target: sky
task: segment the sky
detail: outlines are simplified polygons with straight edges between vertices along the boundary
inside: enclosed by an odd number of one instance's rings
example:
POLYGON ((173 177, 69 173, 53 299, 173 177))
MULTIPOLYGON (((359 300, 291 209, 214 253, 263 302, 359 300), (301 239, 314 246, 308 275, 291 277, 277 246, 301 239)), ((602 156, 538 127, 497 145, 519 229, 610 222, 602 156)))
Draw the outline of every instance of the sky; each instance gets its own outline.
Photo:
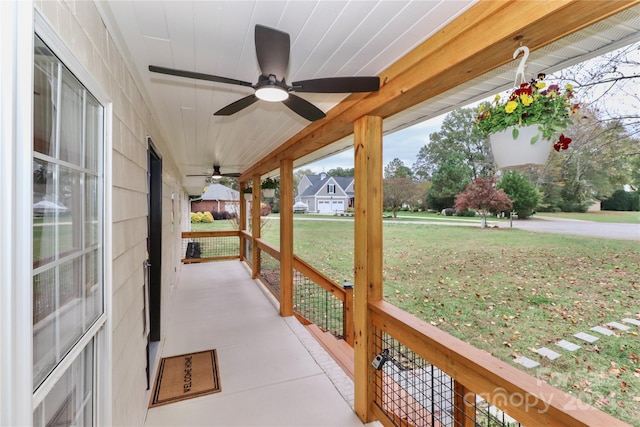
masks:
MULTIPOLYGON (((383 141, 383 166, 385 166, 394 159, 398 158, 403 162, 405 166, 411 167, 415 161, 418 153, 421 148, 428 143, 430 134, 439 131, 442 122, 445 116, 443 115, 412 126, 402 130, 384 136, 383 141)), ((317 174, 339 167, 345 169, 354 168, 354 163, 353 148, 343 152, 316 162, 305 165, 300 169, 310 169, 317 174)))

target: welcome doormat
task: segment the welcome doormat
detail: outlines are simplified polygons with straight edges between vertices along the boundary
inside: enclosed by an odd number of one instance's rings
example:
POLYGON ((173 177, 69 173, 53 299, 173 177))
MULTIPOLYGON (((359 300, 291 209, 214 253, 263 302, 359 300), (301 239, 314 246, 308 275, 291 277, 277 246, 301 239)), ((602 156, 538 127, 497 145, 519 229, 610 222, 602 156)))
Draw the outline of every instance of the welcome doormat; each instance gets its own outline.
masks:
POLYGON ((218 363, 216 349, 170 357, 161 359, 151 399, 150 408, 210 394, 221 391, 219 376, 218 363))

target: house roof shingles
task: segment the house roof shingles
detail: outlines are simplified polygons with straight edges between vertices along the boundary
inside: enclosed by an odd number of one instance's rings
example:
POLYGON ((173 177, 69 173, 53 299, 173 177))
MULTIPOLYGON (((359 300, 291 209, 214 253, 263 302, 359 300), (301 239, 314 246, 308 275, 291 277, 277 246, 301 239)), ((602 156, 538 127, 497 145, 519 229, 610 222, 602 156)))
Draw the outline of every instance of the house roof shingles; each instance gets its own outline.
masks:
POLYGON ((217 183, 211 183, 202 196, 202 200, 239 200, 239 193, 238 191, 217 183))
POLYGON ((329 180, 332 179, 349 195, 353 195, 353 192, 346 192, 346 188, 353 182, 354 178, 352 177, 334 177, 327 175, 305 175, 311 184, 304 190, 300 196, 312 196, 316 195, 329 180))

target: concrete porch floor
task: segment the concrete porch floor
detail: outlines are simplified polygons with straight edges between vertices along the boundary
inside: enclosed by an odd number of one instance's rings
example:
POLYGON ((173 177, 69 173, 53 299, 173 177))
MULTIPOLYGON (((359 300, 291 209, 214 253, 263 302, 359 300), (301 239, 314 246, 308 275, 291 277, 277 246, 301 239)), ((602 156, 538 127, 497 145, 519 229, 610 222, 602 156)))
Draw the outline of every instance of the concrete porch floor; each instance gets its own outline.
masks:
MULTIPOLYGON (((253 279, 244 265, 238 261, 219 262, 185 265, 173 293, 168 317, 163 323, 166 332, 164 341, 160 343, 159 356, 164 357, 217 348, 222 392, 154 408, 148 410, 145 426, 321 426, 334 427, 363 425, 353 411, 353 384, 349 378, 296 319, 280 317, 274 305, 274 298, 253 279)), ((369 426, 380 425, 372 422, 369 426)))

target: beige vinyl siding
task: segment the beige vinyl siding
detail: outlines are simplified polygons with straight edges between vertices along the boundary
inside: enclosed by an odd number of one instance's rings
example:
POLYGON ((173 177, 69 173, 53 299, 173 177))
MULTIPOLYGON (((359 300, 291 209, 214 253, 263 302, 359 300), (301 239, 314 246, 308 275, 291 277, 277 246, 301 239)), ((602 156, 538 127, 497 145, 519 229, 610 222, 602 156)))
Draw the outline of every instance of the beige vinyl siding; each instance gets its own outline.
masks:
MULTIPOLYGON (((112 378, 112 425, 142 425, 147 409, 145 338, 143 334, 143 262, 146 257, 147 221, 147 135, 151 136, 155 145, 163 159, 163 233, 162 299, 165 304, 181 267, 179 263, 180 234, 188 208, 185 196, 180 190, 177 170, 146 101, 129 70, 133 69, 119 50, 117 42, 106 27, 95 3, 87 1, 75 2, 35 1, 34 6, 46 19, 54 30, 108 95, 112 103, 111 131, 112 139, 112 170, 104 172, 112 176, 112 206, 106 206, 113 214, 112 231, 112 309, 109 320, 112 336, 111 372, 112 378), (170 223, 173 206, 174 224, 170 223)), ((163 306, 163 317, 167 309, 163 306)))

